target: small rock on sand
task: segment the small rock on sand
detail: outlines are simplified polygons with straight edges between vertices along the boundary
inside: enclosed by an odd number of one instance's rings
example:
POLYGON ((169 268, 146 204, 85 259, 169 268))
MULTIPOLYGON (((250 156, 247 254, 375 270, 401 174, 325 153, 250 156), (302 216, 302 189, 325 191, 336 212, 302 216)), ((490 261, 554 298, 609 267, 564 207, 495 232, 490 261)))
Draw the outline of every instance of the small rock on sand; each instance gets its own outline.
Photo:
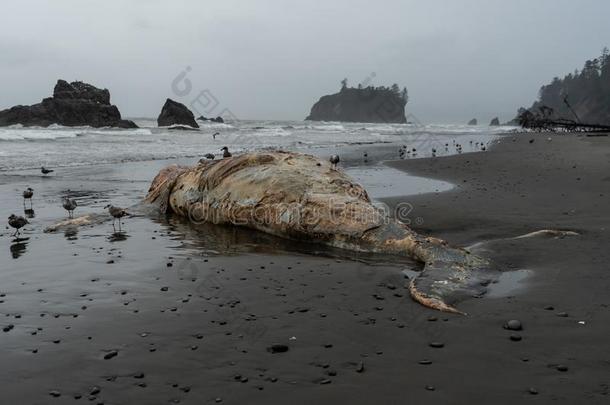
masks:
POLYGON ((286 345, 282 344, 273 344, 267 348, 267 351, 271 353, 283 353, 288 351, 289 349, 290 348, 286 345))
POLYGON ((518 320, 513 319, 508 321, 504 324, 504 328, 508 330, 510 330, 517 331, 522 330, 522 323, 518 320))
POLYGON ((111 359, 117 356, 119 351, 113 350, 108 352, 104 355, 104 359, 107 360, 111 359))

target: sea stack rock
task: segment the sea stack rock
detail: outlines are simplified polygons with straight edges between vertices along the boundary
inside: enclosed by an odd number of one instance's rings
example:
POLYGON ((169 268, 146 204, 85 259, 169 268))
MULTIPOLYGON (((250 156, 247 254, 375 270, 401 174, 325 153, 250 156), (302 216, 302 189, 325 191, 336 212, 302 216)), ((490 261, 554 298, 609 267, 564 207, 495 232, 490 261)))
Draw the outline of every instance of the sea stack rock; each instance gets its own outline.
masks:
POLYGON ((99 89, 92 85, 77 81, 70 83, 60 79, 55 86, 53 96, 43 99, 41 103, 28 106, 16 106, 0 112, 0 126, 6 126, 18 124, 26 126, 40 126, 44 127, 54 124, 69 126, 112 127, 129 128, 137 128, 136 124, 128 120, 123 120, 117 107, 110 104, 110 92, 106 89, 99 89))
POLYGON ((473 125, 471 126, 478 125, 478 122, 476 118, 474 118, 468 122, 468 125, 473 125))
POLYGON ((199 128, 199 127, 192 112, 183 104, 175 101, 168 98, 165 103, 157 120, 158 126, 161 127, 167 127, 175 125, 186 125, 195 128, 199 128))
POLYGON ((500 124, 500 122, 498 117, 496 117, 492 119, 489 125, 492 126, 499 126, 500 124))
POLYGON ((203 116, 198 117, 197 120, 204 121, 209 121, 217 123, 224 123, 224 119, 220 116, 218 116, 215 118, 208 118, 202 115, 203 116))
POLYGON ((309 115, 305 120, 320 121, 331 121, 377 123, 406 123, 405 108, 408 99, 406 89, 401 92, 396 84, 390 88, 382 87, 348 88, 345 83, 340 92, 322 97, 313 106, 309 115))

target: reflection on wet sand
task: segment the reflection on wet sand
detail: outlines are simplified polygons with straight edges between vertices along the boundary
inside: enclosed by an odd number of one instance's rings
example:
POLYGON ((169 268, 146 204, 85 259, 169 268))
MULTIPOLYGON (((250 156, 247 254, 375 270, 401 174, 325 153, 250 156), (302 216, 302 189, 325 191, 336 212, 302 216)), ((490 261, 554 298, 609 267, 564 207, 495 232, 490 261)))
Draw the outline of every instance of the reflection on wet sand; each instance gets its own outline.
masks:
POLYGON ((10 246, 10 251, 13 259, 17 259, 23 255, 26 251, 28 242, 29 242, 29 238, 15 238, 10 246))
POLYGON ((128 240, 126 239, 130 237, 129 236, 126 232, 122 232, 120 231, 118 232, 114 232, 110 235, 108 236, 107 240, 110 242, 118 242, 128 240))
POLYGON ((78 228, 74 227, 69 227, 65 229, 64 234, 65 238, 68 240, 73 241, 78 239, 77 234, 78 236, 78 228))
POLYGON ((282 238, 258 231, 240 227, 219 225, 207 223, 195 224, 182 217, 171 215, 153 218, 153 220, 167 227, 168 233, 173 240, 181 242, 175 249, 183 249, 203 256, 228 255, 236 255, 246 253, 269 254, 298 254, 328 257, 345 260, 353 260, 365 262, 372 265, 381 265, 389 263, 394 263, 407 266, 413 269, 418 269, 422 266, 411 259, 402 256, 378 255, 374 253, 349 251, 320 244, 282 238))
POLYGON ((35 212, 33 208, 24 208, 24 214, 28 219, 35 218, 35 212))

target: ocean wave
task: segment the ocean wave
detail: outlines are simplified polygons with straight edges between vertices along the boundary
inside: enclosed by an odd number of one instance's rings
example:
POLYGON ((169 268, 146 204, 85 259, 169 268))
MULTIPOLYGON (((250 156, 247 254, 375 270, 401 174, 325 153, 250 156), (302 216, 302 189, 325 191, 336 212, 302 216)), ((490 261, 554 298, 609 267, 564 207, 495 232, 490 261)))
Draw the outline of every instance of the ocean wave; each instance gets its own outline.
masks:
POLYGON ((73 127, 51 126, 47 128, 37 127, 20 127, 10 126, 12 127, 0 128, 0 141, 15 141, 24 140, 28 141, 43 140, 49 140, 69 138, 74 138, 89 135, 111 136, 114 135, 152 135, 152 130, 143 128, 135 129, 105 129, 86 127, 73 127))
POLYGON ((201 129, 207 129, 205 128, 212 129, 232 129, 236 128, 233 125, 225 123, 220 123, 209 121, 198 121, 198 123, 201 129))
POLYGON ((91 134, 94 135, 152 135, 152 131, 148 128, 126 129, 117 129, 114 128, 110 129, 97 130, 99 129, 92 130, 88 130, 80 133, 80 134, 85 135, 91 134))
POLYGON ((78 130, 62 130, 34 129, 8 128, 6 129, 0 129, 0 141, 38 140, 50 140, 66 138, 74 138, 80 135, 78 130))
POLYGON ((345 127, 343 125, 339 124, 330 124, 326 125, 316 125, 312 126, 313 129, 321 131, 332 131, 336 132, 341 131, 345 131, 345 127))

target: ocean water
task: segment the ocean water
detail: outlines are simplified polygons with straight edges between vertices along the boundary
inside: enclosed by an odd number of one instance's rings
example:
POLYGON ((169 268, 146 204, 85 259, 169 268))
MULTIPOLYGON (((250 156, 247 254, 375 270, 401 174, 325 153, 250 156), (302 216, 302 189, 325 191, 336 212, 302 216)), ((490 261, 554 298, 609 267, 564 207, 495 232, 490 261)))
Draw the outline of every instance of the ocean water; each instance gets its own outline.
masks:
POLYGON ((45 166, 54 168, 171 159, 193 158, 197 159, 208 153, 221 154, 220 149, 225 145, 233 152, 273 149, 291 150, 320 156, 337 151, 356 149, 360 151, 384 145, 404 145, 417 151, 408 158, 429 156, 435 148, 437 156, 457 153, 456 144, 461 144, 463 152, 480 150, 481 144, 489 145, 500 134, 515 129, 511 127, 498 127, 451 125, 377 124, 297 121, 262 121, 247 120, 222 124, 216 123, 201 123, 201 131, 183 131, 158 128, 154 119, 136 119, 139 129, 126 129, 53 126, 46 128, 16 126, 0 128, 0 172, 21 171, 45 166))

